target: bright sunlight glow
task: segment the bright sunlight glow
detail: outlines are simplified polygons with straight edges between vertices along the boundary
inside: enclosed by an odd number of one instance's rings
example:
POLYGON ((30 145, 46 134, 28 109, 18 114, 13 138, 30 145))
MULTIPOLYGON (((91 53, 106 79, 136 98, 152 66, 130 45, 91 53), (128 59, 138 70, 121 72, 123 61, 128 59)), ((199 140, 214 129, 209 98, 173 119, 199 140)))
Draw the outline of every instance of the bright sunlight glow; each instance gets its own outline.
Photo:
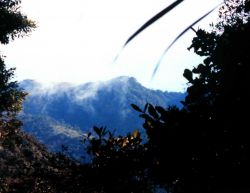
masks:
MULTIPOLYGON (((124 1, 118 0, 108 0, 104 1, 96 0, 22 0, 22 11, 31 19, 35 20, 39 27, 28 37, 18 39, 7 45, 1 45, 2 54, 7 56, 6 61, 9 67, 16 67, 16 76, 17 80, 32 79, 43 82, 62 82, 83 83, 92 81, 107 80, 121 75, 128 76, 133 76, 141 83, 145 86, 151 88, 172 91, 183 91, 186 86, 186 80, 181 76, 185 68, 197 65, 201 59, 193 53, 188 51, 187 48, 191 43, 192 37, 195 35, 193 31, 187 32, 171 49, 164 58, 155 78, 151 81, 151 76, 154 68, 160 56, 165 49, 174 39, 178 35, 189 25, 211 9, 221 1, 217 0, 187 0, 157 22, 144 31, 129 44, 121 53, 117 61, 113 63, 115 57, 127 39, 143 24, 158 12, 174 1, 166 0, 128 0, 124 1)), ((196 30, 199 26, 206 26, 216 19, 216 11, 203 21, 195 26, 196 30)))

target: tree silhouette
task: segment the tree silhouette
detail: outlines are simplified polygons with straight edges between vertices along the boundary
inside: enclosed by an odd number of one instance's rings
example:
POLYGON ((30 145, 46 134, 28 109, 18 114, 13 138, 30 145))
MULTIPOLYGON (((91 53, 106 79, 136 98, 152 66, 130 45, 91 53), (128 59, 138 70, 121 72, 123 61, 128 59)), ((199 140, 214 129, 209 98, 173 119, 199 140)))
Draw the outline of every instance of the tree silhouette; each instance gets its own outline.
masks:
POLYGON ((176 188, 181 192, 213 192, 218 189, 235 189, 239 188, 238 192, 248 186, 249 179, 247 175, 250 171, 249 163, 250 159, 249 129, 249 116, 247 112, 250 106, 248 102, 250 95, 249 85, 248 84, 250 56, 249 37, 250 32, 249 13, 249 1, 240 1, 234 0, 227 1, 225 5, 221 7, 219 14, 220 22, 216 24, 211 32, 199 29, 189 49, 194 49, 195 53, 206 58, 203 62, 191 70, 186 69, 183 75, 188 81, 189 85, 186 98, 183 102, 184 108, 180 110, 170 106, 167 110, 160 107, 153 107, 149 105, 146 112, 141 115, 145 120, 144 126, 149 136, 149 143, 153 150, 153 156, 157 159, 159 164, 152 168, 152 173, 157 181, 163 184, 167 182, 168 187, 176 188))
MULTIPOLYGON (((250 156, 249 127, 249 117, 248 112, 250 108, 248 101, 250 97, 249 77, 250 49, 249 45, 250 39, 250 24, 249 19, 250 1, 231 0, 226 2, 219 10, 219 16, 220 20, 216 25, 212 25, 212 31, 207 31, 200 29, 196 31, 196 35, 189 49, 194 49, 195 53, 205 58, 204 61, 200 64, 192 69, 185 69, 183 75, 188 81, 187 95, 183 103, 184 107, 181 109, 174 107, 165 108, 148 104, 142 109, 135 105, 131 105, 135 110, 139 112, 141 117, 145 120, 144 127, 148 136, 148 142, 142 145, 147 149, 139 158, 144 165, 147 174, 146 178, 151 180, 167 189, 171 192, 198 192, 247 192, 249 189, 250 156)), ((104 156, 103 164, 112 160, 112 156, 104 156)), ((104 145, 105 152, 112 146, 104 145)), ((115 169, 110 166, 110 170, 115 169)), ((122 151, 118 148, 118 152, 122 151)))
MULTIPOLYGON (((5 134, 9 134, 15 131, 19 127, 21 123, 16 119, 16 114, 20 111, 22 106, 22 102, 26 94, 26 93, 21 90, 18 86, 17 82, 11 80, 14 75, 14 68, 6 69, 4 61, 3 56, 0 56, 0 134, 0 138, 5 134), (5 129, 8 128, 8 130, 5 129)), ((10 40, 14 40, 14 38, 23 36, 31 31, 35 26, 35 22, 28 20, 26 16, 22 14, 19 10, 19 6, 20 2, 19 0, 0 0, 0 43, 4 44, 8 44, 10 40)))
POLYGON ((32 29, 36 27, 35 23, 27 18, 27 16, 23 14, 19 11, 21 1, 19 0, 1 0, 0 3, 0 42, 3 44, 8 44, 10 40, 14 40, 17 37, 22 37, 32 31, 32 29))
POLYGON ((138 131, 134 131, 133 133, 126 136, 120 136, 114 137, 110 132, 103 128, 94 127, 95 135, 89 133, 88 144, 88 151, 91 156, 92 154, 93 160, 91 166, 96 174, 94 177, 93 183, 97 191, 110 192, 119 192, 123 193, 132 192, 140 192, 151 193, 154 186, 149 179, 147 173, 147 157, 147 151, 146 146, 142 145, 142 140, 138 131))

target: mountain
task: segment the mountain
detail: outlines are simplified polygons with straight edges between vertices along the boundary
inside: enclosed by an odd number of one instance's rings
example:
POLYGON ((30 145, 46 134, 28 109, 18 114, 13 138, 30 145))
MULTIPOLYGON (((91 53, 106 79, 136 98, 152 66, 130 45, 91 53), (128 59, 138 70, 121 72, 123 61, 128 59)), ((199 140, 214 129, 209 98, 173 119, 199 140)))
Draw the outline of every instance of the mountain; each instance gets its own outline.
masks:
POLYGON ((165 107, 172 105, 181 106, 180 101, 184 99, 184 94, 176 92, 165 92, 158 90, 154 90, 143 87, 135 78, 122 76, 108 81, 100 82, 91 82, 76 86, 68 83, 60 83, 49 87, 45 87, 41 84, 32 80, 25 80, 20 83, 21 87, 26 90, 29 94, 24 103, 23 111, 20 116, 24 124, 23 129, 37 138, 43 143, 47 145, 50 150, 57 151, 61 150, 62 143, 74 151, 72 151, 73 156, 78 155, 82 149, 80 141, 85 134, 92 130, 92 126, 105 126, 117 135, 122 135, 137 129, 143 132, 142 125, 143 120, 138 117, 138 113, 130 107, 132 102, 142 108, 148 102, 154 105, 159 105, 165 107))

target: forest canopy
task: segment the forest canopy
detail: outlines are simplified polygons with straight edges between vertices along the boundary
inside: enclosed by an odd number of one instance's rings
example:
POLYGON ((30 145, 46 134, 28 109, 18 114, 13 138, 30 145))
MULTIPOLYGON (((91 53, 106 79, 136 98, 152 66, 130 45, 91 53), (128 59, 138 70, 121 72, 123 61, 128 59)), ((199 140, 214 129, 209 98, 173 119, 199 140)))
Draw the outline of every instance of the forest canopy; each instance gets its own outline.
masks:
MULTIPOLYGON (((16 118, 17 113, 21 110, 23 101, 26 93, 19 88, 18 83, 12 80, 14 73, 14 68, 7 69, 4 60, 4 56, 0 55, 0 133, 0 137, 5 134, 11 132, 15 131, 21 124, 16 118)), ((15 38, 22 37, 32 31, 36 26, 34 22, 26 18, 28 17, 24 15, 19 11, 19 7, 20 1, 18 0, 0 0, 0 43, 4 44, 8 44, 10 40, 14 40, 15 38)))

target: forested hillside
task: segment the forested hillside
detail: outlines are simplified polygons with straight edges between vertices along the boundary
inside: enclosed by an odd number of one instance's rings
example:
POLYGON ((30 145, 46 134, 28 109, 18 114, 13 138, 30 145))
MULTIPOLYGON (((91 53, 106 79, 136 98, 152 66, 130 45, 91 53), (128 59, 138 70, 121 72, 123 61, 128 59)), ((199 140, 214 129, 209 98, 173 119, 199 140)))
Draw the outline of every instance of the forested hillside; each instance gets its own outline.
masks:
POLYGON ((29 93, 23 105, 23 109, 20 115, 23 125, 23 130, 33 135, 50 149, 57 152, 62 150, 61 146, 63 145, 68 147, 72 154, 78 157, 83 154, 83 147, 80 141, 88 132, 93 131, 93 126, 101 126, 109 128, 114 135, 124 135, 137 129, 144 134, 146 140, 145 132, 142 126, 143 120, 138 118, 138 113, 130 105, 135 104, 142 106, 148 102, 154 105, 159 105, 165 107, 169 105, 174 105, 181 107, 180 101, 186 96, 182 93, 172 92, 165 92, 158 90, 151 90, 144 87, 132 77, 120 77, 104 82, 88 83, 76 86, 65 83, 58 84, 45 88, 37 82, 30 80, 21 81, 20 85, 25 91, 29 93))

